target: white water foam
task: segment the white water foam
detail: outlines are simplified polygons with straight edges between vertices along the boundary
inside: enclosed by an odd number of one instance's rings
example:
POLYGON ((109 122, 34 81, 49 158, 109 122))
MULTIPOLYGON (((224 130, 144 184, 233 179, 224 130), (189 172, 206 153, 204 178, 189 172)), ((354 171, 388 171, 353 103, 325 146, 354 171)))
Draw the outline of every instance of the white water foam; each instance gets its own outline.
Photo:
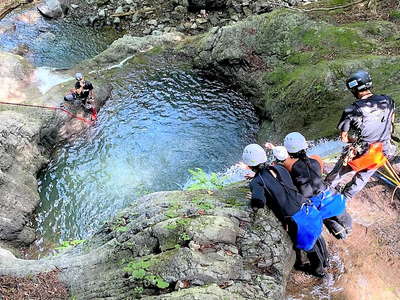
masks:
POLYGON ((35 81, 39 90, 42 94, 44 94, 50 90, 53 87, 61 83, 69 81, 72 79, 71 77, 63 74, 55 73, 52 68, 44 67, 38 67, 35 71, 34 75, 35 81))
MULTIPOLYGON (((328 139, 321 139, 321 140, 309 142, 309 148, 306 152, 310 155, 318 155, 323 158, 332 155, 341 153, 342 149, 345 144, 337 139, 332 140, 328 139)), ((237 165, 237 164, 231 166, 226 170, 222 172, 217 173, 218 177, 224 178, 224 184, 229 184, 245 180, 245 175, 253 173, 249 170, 244 170, 237 165)), ((184 185, 183 189, 189 186, 195 182, 191 177, 185 185, 184 185)), ((269 156, 270 162, 274 161, 273 160, 272 156, 269 156)), ((271 152, 267 151, 267 155, 271 152)), ((208 173, 209 177, 212 173, 208 173)))

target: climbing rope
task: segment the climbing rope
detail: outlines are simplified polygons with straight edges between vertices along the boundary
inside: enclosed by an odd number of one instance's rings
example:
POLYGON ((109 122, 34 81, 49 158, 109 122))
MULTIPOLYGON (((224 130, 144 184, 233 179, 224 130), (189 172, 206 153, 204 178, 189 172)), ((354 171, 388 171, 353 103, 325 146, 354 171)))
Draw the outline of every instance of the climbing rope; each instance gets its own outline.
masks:
POLYGON ((28 107, 39 108, 52 110, 56 111, 58 110, 63 112, 70 116, 71 118, 75 118, 90 125, 92 125, 97 118, 97 114, 95 109, 92 106, 91 112, 91 116, 92 120, 87 119, 82 117, 80 117, 61 107, 51 106, 35 105, 31 104, 17 103, 8 102, 0 101, 0 104, 6 105, 10 105, 28 107))
POLYGON ((396 192, 400 187, 400 177, 388 160, 386 162, 383 167, 385 168, 383 169, 387 172, 386 174, 382 171, 378 170, 377 173, 390 182, 395 188, 392 194, 390 203, 392 204, 394 203, 394 199, 396 192))

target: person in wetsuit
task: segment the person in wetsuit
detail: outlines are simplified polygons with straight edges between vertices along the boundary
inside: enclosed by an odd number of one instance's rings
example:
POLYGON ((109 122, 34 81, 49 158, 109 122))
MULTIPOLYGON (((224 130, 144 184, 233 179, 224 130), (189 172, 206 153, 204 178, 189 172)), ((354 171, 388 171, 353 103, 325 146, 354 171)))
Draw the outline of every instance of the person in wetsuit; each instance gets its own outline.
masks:
POLYGON ((302 269, 316 276, 322 277, 326 274, 324 269, 327 265, 327 260, 328 254, 325 242, 321 235, 322 227, 322 219, 317 209, 311 205, 311 202, 300 194, 295 187, 288 171, 281 165, 270 166, 266 164, 267 158, 265 151, 262 147, 256 144, 250 144, 243 150, 243 161, 255 174, 250 183, 251 195, 251 206, 256 209, 260 208, 269 207, 280 221, 284 224, 288 226, 288 232, 294 244, 296 249, 305 250, 310 263, 302 269))
MULTIPOLYGON (((345 143, 357 143, 360 149, 353 159, 355 159, 366 153, 371 145, 375 143, 382 143, 383 147, 383 153, 387 158, 391 158, 394 154, 395 148, 391 143, 391 135, 393 130, 393 126, 395 105, 393 100, 387 95, 376 95, 371 92, 372 84, 372 80, 367 71, 360 70, 350 75, 346 82, 346 86, 352 93, 357 100, 351 105, 344 110, 338 125, 340 132, 340 139, 345 143), (352 138, 348 133, 352 130, 357 134, 356 138, 352 138)), ((348 182, 342 191, 346 198, 350 199, 363 188, 377 169, 364 169, 355 173, 350 182, 348 182)), ((350 165, 345 165, 339 160, 330 174, 326 177, 326 181, 331 187, 336 188, 346 174, 353 171, 350 165)))
POLYGON ((306 152, 307 144, 305 137, 301 134, 297 132, 292 132, 285 137, 284 141, 284 145, 289 154, 290 158, 284 161, 283 164, 290 174, 296 187, 303 196, 312 200, 323 213, 324 219, 324 223, 328 230, 338 239, 345 239, 352 229, 352 220, 350 215, 345 210, 345 201, 342 195, 331 189, 326 185, 322 177, 323 165, 322 159, 317 155, 308 156, 306 152))
POLYGON ((81 73, 76 73, 75 76, 76 81, 75 86, 75 88, 71 90, 69 94, 67 94, 64 98, 64 100, 68 102, 73 101, 77 99, 81 99, 82 105, 85 109, 89 110, 92 108, 94 96, 94 88, 91 82, 85 80, 83 74, 81 73))

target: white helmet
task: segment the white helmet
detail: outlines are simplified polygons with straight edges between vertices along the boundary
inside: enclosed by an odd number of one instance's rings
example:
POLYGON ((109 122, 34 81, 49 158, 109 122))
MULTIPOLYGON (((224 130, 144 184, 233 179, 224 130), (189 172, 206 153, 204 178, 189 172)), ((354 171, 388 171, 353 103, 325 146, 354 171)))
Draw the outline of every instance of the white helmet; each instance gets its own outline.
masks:
POLYGON ((274 156, 277 160, 282 161, 286 160, 289 156, 287 149, 283 146, 277 146, 272 149, 272 152, 274 156))
POLYGON ((307 143, 304 136, 298 132, 292 132, 287 135, 284 140, 284 145, 288 152, 291 153, 296 153, 307 148, 307 143))
POLYGON ((244 163, 249 166, 256 166, 260 164, 265 163, 267 160, 266 152, 265 151, 260 145, 256 144, 249 144, 244 149, 242 158, 244 163))
POLYGON ((78 81, 82 80, 83 78, 83 74, 81 73, 76 73, 75 75, 75 79, 78 81))

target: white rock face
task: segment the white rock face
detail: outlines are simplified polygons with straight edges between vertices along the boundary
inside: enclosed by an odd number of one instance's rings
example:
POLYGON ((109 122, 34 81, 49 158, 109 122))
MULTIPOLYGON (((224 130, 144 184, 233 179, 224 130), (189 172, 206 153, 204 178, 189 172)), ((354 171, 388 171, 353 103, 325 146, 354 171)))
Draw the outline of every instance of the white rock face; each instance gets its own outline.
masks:
POLYGON ((58 18, 62 16, 63 15, 63 11, 60 2, 57 0, 46 0, 45 3, 39 6, 38 7, 39 12, 43 15, 50 18, 58 18))

